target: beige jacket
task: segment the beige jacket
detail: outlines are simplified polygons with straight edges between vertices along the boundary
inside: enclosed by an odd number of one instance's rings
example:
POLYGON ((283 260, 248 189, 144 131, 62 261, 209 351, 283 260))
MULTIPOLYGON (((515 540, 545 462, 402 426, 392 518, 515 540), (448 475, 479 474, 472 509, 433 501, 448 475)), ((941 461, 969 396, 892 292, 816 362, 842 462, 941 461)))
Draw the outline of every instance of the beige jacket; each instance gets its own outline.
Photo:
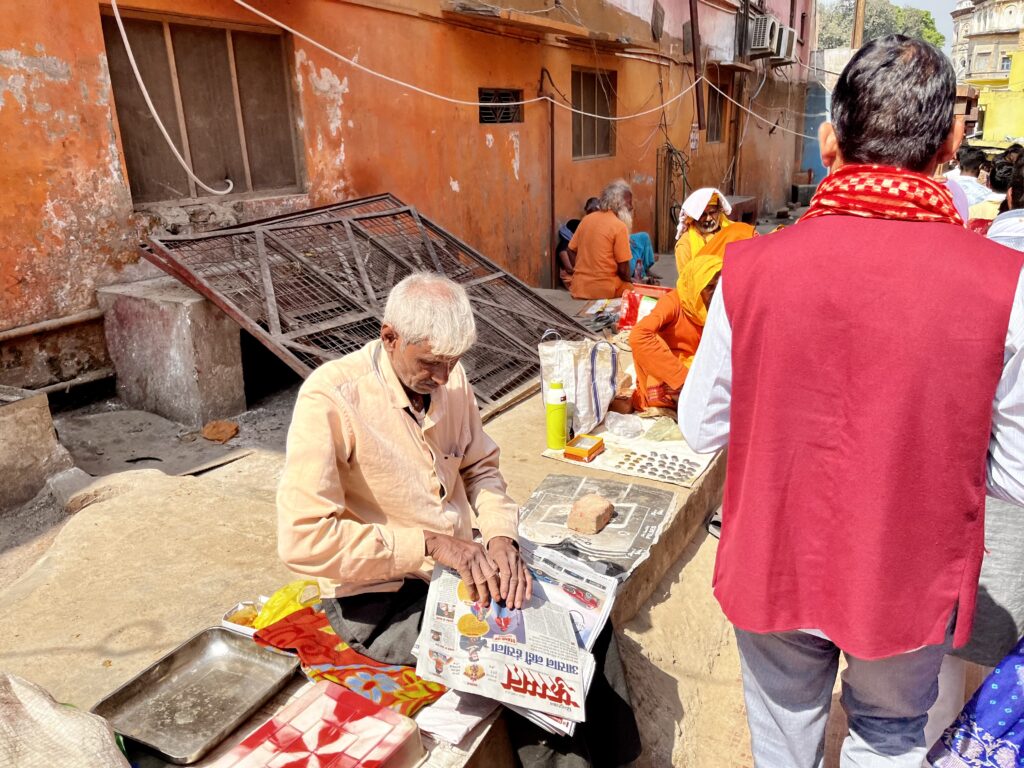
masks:
POLYGON ((517 539, 518 505, 506 494, 506 485, 498 469, 499 448, 483 431, 476 400, 461 364, 454 367, 446 386, 434 393, 422 427, 412 418, 409 401, 380 342, 375 340, 360 350, 319 367, 301 386, 288 435, 286 463, 278 492, 278 555, 296 573, 318 578, 322 595, 344 596, 368 592, 396 591, 406 576, 430 577, 434 562, 425 556, 424 529, 468 539, 479 529, 485 542, 498 535, 517 539))

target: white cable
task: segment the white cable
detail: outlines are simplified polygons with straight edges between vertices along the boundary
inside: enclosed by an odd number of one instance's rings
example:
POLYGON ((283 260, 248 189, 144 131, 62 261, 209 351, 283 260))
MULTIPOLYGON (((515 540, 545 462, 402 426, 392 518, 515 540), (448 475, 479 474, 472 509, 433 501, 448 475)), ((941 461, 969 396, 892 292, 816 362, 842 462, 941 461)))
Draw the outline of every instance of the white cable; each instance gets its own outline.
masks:
MULTIPOLYGON (((238 5, 331 56, 337 58, 352 67, 368 74, 404 88, 441 101, 457 105, 470 107, 495 106, 489 102, 482 102, 459 99, 434 92, 376 71, 326 46, 266 13, 255 8, 244 0, 232 0, 238 5)), ((591 113, 576 109, 548 96, 541 96, 514 102, 502 102, 499 106, 523 106, 540 102, 550 102, 561 109, 588 117, 615 122, 637 118, 658 112, 669 105, 682 98, 704 78, 700 76, 692 85, 659 106, 638 113, 622 116, 610 116, 591 113)))
POLYGON ((224 179, 228 187, 224 190, 217 190, 212 188, 199 179, 179 152, 165 127, 154 106, 137 65, 118 9, 117 0, 111 0, 114 17, 120 33, 130 65, 145 101, 155 122, 173 155, 191 180, 204 190, 215 195, 227 195, 233 190, 233 182, 229 179, 224 179))
POLYGON ((707 81, 708 86, 716 91, 725 98, 763 123, 784 132, 810 140, 816 140, 816 137, 800 133, 784 127, 776 123, 749 109, 731 97, 712 83, 711 81, 707 81))
POLYGON ((529 15, 544 14, 549 13, 557 9, 558 5, 554 5, 540 9, 530 10, 521 10, 509 7, 502 7, 488 3, 483 0, 476 0, 477 3, 489 9, 499 12, 511 12, 519 14, 529 15))

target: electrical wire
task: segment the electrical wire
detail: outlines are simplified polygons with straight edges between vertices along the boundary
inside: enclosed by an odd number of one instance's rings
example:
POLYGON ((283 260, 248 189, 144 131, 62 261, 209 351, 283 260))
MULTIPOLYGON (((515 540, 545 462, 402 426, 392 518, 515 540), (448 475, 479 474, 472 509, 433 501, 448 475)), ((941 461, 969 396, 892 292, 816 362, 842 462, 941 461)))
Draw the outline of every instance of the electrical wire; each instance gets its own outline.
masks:
POLYGON ((478 4, 492 10, 499 12, 513 12, 519 14, 529 15, 544 14, 549 13, 555 10, 559 7, 557 3, 549 7, 532 10, 522 10, 514 8, 497 6, 480 0, 473 0, 478 4))
POLYGON ((196 176, 189 164, 183 157, 177 148, 158 114, 143 80, 132 50, 117 4, 117 0, 111 0, 113 13, 127 56, 128 60, 146 104, 156 124, 173 155, 192 181, 204 190, 214 195, 226 195, 232 192, 234 185, 230 179, 225 179, 228 188, 220 191, 209 186, 196 176))
MULTIPOLYGON (((423 95, 448 103, 469 107, 494 106, 492 103, 466 100, 440 94, 376 71, 334 50, 289 26, 266 13, 255 8, 244 0, 233 0, 234 3, 304 41, 312 46, 362 72, 423 95)), ((514 102, 502 102, 502 107, 521 106, 542 102, 549 102, 564 110, 587 117, 614 122, 629 120, 655 113, 686 96, 703 78, 698 78, 693 85, 677 94, 659 106, 629 115, 617 116, 602 115, 583 111, 545 95, 514 102)))
POLYGON ((841 76, 841 73, 834 72, 823 68, 824 67, 812 66, 808 65, 797 59, 796 62, 798 65, 810 71, 819 72, 837 77, 841 76))
MULTIPOLYGON (((813 141, 816 137, 797 132, 780 125, 749 109, 731 97, 707 79, 708 86, 718 92, 726 99, 754 117, 761 122, 765 124, 773 127, 781 131, 813 141)), ((706 79, 702 77, 698 79, 706 79)))

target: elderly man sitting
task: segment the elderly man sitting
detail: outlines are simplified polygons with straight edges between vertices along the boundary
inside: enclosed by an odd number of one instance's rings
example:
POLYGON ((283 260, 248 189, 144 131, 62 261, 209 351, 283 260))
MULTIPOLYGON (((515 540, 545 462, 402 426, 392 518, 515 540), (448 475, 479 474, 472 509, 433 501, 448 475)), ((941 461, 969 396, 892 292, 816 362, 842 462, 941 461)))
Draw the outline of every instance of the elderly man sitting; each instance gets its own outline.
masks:
POLYGON ((733 223, 727 217, 731 212, 731 206, 723 193, 714 188, 701 188, 693 192, 683 203, 676 235, 675 255, 678 273, 682 275, 684 265, 693 257, 701 253, 714 236, 733 223))
MULTIPOLYGON (((484 432, 473 392, 459 361, 475 341, 476 329, 466 290, 441 275, 416 272, 395 286, 388 297, 379 340, 317 369, 301 387, 288 436, 286 461, 278 493, 278 548, 280 557, 295 572, 319 579, 325 613, 340 639, 371 658, 388 664, 415 665, 412 651, 422 619, 429 581, 435 562, 457 570, 475 598, 486 604, 493 599, 519 609, 532 599, 532 578, 521 557, 517 542, 518 506, 509 496, 498 466, 499 448, 484 432), (483 543, 473 541, 476 528, 483 543)), ((556 765, 588 765, 590 753, 623 754, 622 765, 637 757, 599 740, 604 731, 619 736, 602 717, 629 718, 637 744, 622 671, 609 675, 608 662, 619 662, 609 631, 605 640, 606 659, 587 700, 593 727, 577 729, 577 741, 550 739, 526 720, 509 721, 509 731, 525 765, 546 764, 552 748, 575 759, 556 765), (617 694, 627 707, 589 706, 603 686, 607 694, 617 694), (618 682, 609 692, 609 678, 618 682)))
POLYGON ((572 297, 579 299, 602 299, 619 297, 630 285, 630 263, 632 259, 630 232, 632 225, 632 190, 625 181, 620 180, 607 185, 600 198, 599 210, 584 217, 569 243, 568 252, 574 264, 574 269, 569 286, 572 297))

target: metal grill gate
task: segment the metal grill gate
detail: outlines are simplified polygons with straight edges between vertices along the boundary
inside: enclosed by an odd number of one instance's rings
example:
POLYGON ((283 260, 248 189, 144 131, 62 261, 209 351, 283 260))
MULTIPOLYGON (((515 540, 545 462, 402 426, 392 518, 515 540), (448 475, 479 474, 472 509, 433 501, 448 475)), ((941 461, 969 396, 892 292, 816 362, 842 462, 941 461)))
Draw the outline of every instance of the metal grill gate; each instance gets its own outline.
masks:
POLYGON ((568 340, 591 336, 583 327, 476 251, 389 194, 381 195, 268 219, 236 227, 187 236, 152 238, 143 250, 145 257, 213 302, 304 378, 322 363, 354 351, 379 336, 384 305, 391 288, 413 270, 441 272, 467 289, 477 323, 478 341, 461 360, 486 418, 537 388, 539 368, 536 346, 545 331, 552 328, 568 340))

